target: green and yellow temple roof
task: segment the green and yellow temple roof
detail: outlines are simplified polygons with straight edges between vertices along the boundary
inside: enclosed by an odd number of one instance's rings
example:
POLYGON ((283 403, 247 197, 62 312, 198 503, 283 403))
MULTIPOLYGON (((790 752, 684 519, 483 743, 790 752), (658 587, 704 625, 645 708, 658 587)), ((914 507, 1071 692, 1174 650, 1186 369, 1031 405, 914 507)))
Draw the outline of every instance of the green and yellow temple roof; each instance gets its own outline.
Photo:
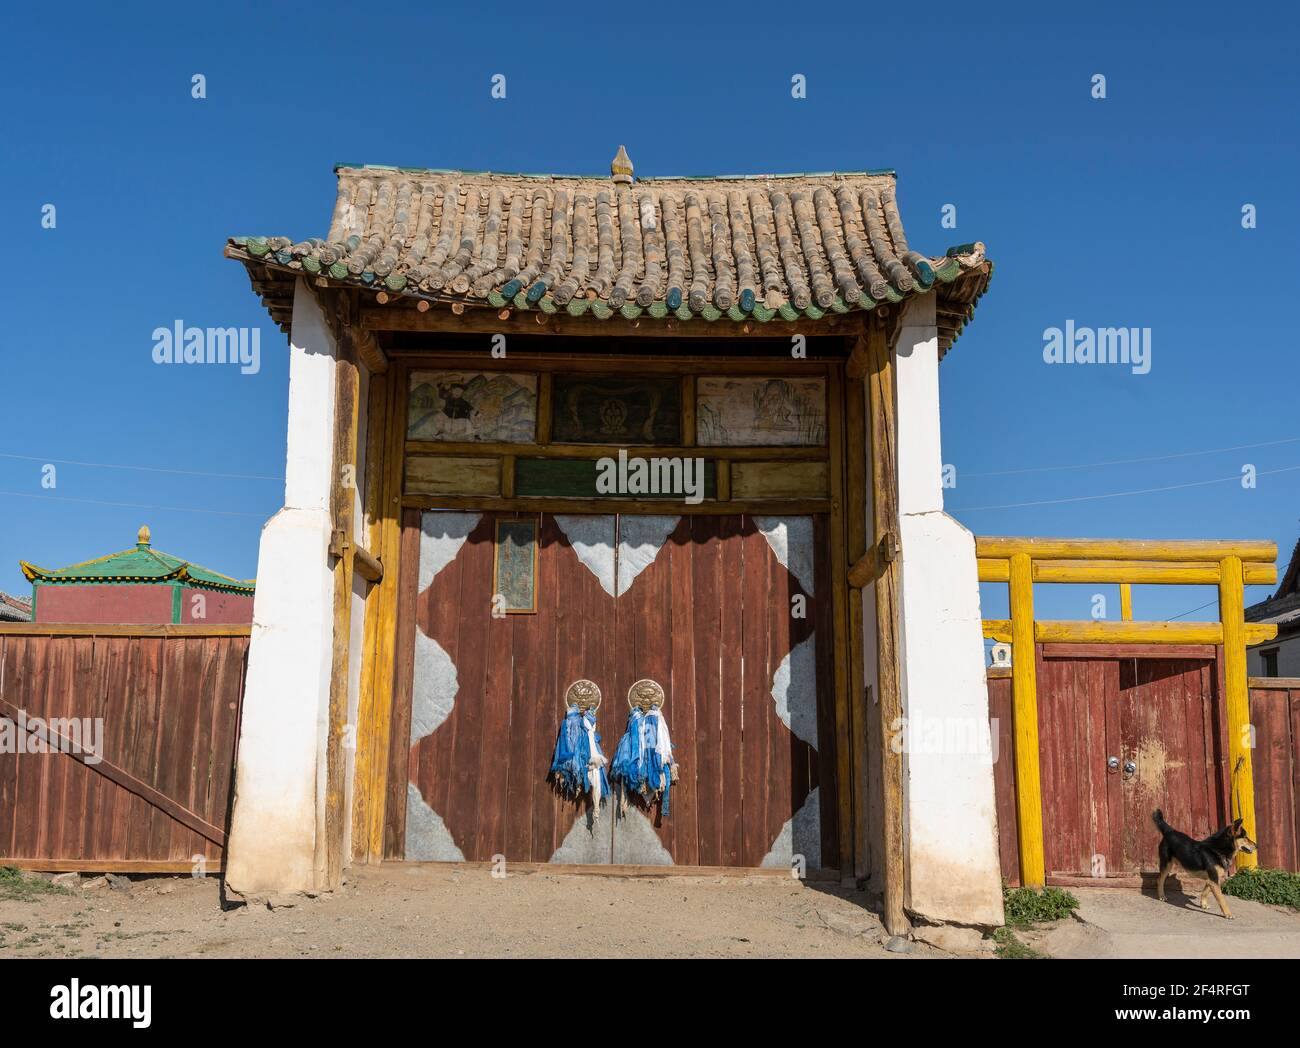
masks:
POLYGON ((142 583, 177 584, 236 593, 254 594, 255 579, 238 580, 153 548, 148 525, 140 527, 134 547, 59 569, 45 569, 25 561, 18 562, 25 576, 33 584, 98 584, 142 583))

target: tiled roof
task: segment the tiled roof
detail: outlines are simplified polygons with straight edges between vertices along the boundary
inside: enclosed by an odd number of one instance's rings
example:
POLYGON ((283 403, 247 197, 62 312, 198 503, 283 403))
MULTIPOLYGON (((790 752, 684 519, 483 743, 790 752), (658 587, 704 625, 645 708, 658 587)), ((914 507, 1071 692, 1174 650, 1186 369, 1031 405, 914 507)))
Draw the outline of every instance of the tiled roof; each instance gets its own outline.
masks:
POLYGON ((621 149, 610 178, 346 166, 337 167, 338 193, 330 228, 324 238, 236 237, 228 241, 227 254, 245 262, 274 319, 287 329, 292 300, 276 279, 296 272, 381 292, 467 306, 542 310, 598 319, 638 317, 743 321, 796 320, 869 309, 933 290, 938 291, 942 349, 951 344, 988 284, 992 268, 980 243, 961 245, 938 257, 913 251, 902 228, 891 171, 633 180, 621 149))
POLYGON ((163 583, 178 582, 197 587, 252 594, 255 589, 255 579, 238 580, 152 548, 147 528, 141 528, 138 544, 131 548, 59 569, 44 569, 25 561, 19 561, 20 567, 29 581, 55 584, 81 583, 163 583))
POLYGON ((1300 623, 1300 542, 1298 540, 1276 592, 1269 598, 1245 609, 1245 620, 1253 622, 1275 623, 1286 628, 1300 623))
POLYGON ((29 621, 31 617, 31 608, 30 601, 15 597, 0 591, 0 621, 29 621))

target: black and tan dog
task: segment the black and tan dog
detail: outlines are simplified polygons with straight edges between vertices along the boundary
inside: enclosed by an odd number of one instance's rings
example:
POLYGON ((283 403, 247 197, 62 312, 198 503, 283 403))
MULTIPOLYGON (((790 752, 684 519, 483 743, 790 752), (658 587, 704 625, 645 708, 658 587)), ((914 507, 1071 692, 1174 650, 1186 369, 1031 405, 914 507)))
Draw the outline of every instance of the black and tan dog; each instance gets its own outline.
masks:
POLYGON ((1204 910, 1208 907, 1207 895, 1213 893, 1224 917, 1231 920, 1232 915, 1220 888, 1227 874, 1228 867, 1238 852, 1251 853, 1256 851, 1256 843, 1250 839, 1243 827, 1242 820, 1238 819, 1209 837, 1198 841, 1166 824, 1161 810, 1156 808, 1151 817, 1162 834, 1159 849, 1159 874, 1157 884, 1157 898, 1165 902, 1164 884, 1175 863, 1189 873, 1203 875, 1208 879, 1200 894, 1199 905, 1204 910))

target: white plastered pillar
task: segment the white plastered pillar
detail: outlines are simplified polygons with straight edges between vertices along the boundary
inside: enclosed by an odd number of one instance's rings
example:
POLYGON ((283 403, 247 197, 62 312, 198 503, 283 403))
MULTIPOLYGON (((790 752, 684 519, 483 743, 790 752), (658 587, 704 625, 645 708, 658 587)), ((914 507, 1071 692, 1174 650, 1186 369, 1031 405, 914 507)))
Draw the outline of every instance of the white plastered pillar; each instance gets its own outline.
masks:
POLYGON ((936 295, 915 296, 904 305, 895 350, 897 440, 901 560, 901 704, 908 731, 903 773, 906 908, 929 920, 985 925, 1002 924, 1001 881, 977 564, 973 535, 943 510, 936 295))
POLYGON ((324 838, 326 750, 330 686, 334 580, 328 550, 332 524, 330 508, 337 347, 317 301, 300 278, 295 289, 290 345, 289 403, 284 507, 262 528, 252 629, 236 763, 235 799, 226 858, 226 881, 238 893, 308 890, 324 885, 323 856, 316 843, 324 838))

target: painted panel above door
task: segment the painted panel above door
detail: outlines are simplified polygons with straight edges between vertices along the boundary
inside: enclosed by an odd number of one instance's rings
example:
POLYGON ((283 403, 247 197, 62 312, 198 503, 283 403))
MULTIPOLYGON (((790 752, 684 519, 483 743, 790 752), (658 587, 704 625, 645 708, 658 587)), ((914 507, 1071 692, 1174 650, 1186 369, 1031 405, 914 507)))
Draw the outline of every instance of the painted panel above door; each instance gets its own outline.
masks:
POLYGON ((682 442, 681 428, 682 408, 680 379, 673 377, 637 377, 559 374, 555 376, 552 397, 552 440, 560 442, 624 445, 676 445, 682 442))
POLYGON ((697 387, 697 439, 701 446, 813 446, 826 444, 826 381, 820 378, 800 379, 772 377, 700 377, 697 387))
POLYGON ((474 371, 475 370, 417 371, 410 375, 407 435, 409 439, 439 441, 531 442, 536 432, 538 376, 534 374, 474 371))

